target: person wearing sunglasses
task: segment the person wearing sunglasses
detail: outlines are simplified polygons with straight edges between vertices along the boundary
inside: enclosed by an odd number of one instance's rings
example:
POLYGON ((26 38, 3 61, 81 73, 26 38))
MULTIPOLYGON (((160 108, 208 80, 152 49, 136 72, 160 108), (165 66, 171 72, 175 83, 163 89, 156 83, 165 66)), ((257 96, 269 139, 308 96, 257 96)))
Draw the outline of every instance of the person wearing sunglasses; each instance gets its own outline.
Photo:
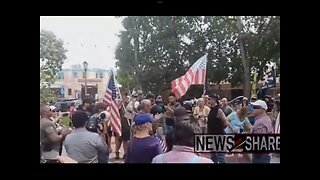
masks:
MULTIPOLYGON (((251 102, 248 108, 249 112, 254 116, 255 122, 252 128, 252 133, 255 134, 269 134, 273 133, 272 123, 270 118, 267 114, 268 107, 265 101, 261 100, 258 100, 254 102, 251 102)), ((270 154, 264 154, 260 153, 258 154, 253 154, 252 163, 270 163, 271 158, 270 154)))
POLYGON ((57 129, 55 122, 52 121, 51 118, 53 116, 53 112, 51 111, 49 106, 45 105, 44 105, 40 107, 40 118, 41 116, 40 123, 40 140, 42 156, 43 160, 47 163, 55 163, 57 162, 57 158, 60 154, 61 147, 61 143, 67 135, 71 133, 71 129, 64 129, 60 131, 62 132, 58 132, 57 129))

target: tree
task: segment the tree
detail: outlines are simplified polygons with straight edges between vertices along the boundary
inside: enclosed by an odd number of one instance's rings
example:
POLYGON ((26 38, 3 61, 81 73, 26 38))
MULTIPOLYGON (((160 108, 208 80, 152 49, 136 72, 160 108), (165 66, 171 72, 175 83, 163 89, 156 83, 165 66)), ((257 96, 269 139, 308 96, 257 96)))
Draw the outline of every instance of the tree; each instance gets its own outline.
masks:
POLYGON ((51 32, 49 31, 41 30, 40 33, 40 103, 44 103, 49 101, 53 96, 51 92, 50 90, 49 92, 50 85, 55 82, 55 80, 58 74, 61 70, 63 64, 66 58, 65 52, 66 54, 67 50, 63 48, 63 41, 59 39, 57 39, 55 35, 51 32))
POLYGON ((251 71, 255 70, 259 70, 260 74, 264 71, 264 67, 272 61, 279 65, 280 45, 280 31, 279 27, 280 19, 276 16, 248 16, 244 17, 222 16, 144 16, 142 17, 124 17, 123 22, 125 30, 120 35, 120 42, 116 52, 117 65, 119 69, 119 76, 127 76, 120 79, 131 81, 131 77, 132 82, 122 84, 131 84, 136 85, 140 83, 144 91, 150 91, 157 93, 170 89, 170 82, 185 73, 188 68, 199 58, 208 52, 207 75, 207 82, 215 83, 219 84, 223 81, 229 81, 233 86, 244 84, 245 89, 244 93, 247 97, 250 92, 251 71))

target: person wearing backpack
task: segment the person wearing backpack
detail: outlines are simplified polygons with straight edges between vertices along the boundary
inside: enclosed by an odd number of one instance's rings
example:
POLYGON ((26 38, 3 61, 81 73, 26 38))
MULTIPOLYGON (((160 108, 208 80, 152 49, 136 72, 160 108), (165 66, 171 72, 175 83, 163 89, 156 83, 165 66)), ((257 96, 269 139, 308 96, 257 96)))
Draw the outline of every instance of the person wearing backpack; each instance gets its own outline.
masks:
POLYGON ((173 130, 173 146, 172 150, 166 153, 162 154, 159 155, 154 158, 153 157, 152 163, 214 163, 211 159, 199 156, 194 153, 194 131, 193 127, 189 124, 182 122, 178 122, 173 130))

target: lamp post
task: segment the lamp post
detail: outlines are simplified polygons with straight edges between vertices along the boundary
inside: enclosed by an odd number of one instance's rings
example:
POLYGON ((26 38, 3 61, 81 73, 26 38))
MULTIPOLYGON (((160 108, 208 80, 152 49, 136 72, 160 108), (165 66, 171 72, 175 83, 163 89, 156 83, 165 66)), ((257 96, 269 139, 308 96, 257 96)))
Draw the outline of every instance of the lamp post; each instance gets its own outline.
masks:
POLYGON ((87 74, 88 64, 85 60, 83 63, 83 67, 85 72, 85 78, 84 76, 85 80, 85 95, 84 96, 88 95, 87 94, 87 74))

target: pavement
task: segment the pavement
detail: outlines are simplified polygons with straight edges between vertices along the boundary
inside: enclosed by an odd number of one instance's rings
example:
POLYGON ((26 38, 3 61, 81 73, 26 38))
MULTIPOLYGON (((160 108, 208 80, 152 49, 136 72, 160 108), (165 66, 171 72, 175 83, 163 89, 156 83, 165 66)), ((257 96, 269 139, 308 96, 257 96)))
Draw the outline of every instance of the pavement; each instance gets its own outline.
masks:
POLYGON ((124 159, 122 159, 122 158, 124 154, 123 150, 123 146, 121 144, 120 153, 120 159, 116 160, 118 159, 115 159, 116 154, 115 153, 116 148, 115 144, 115 140, 113 136, 111 140, 112 153, 110 153, 109 157, 109 161, 107 162, 112 163, 116 163, 120 164, 124 163, 124 159))

